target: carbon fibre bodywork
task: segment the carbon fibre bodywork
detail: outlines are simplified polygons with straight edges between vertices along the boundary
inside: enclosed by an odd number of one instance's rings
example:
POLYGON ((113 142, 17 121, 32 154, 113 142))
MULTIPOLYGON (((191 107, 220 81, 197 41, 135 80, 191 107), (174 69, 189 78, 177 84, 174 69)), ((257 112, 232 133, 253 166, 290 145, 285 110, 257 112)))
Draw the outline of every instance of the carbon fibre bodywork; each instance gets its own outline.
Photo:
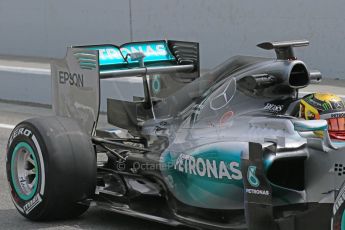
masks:
MULTIPOLYGON (((144 65, 144 58, 132 64, 126 59, 104 70, 99 59, 99 49, 86 47, 69 48, 67 59, 53 65, 54 109, 58 115, 75 118, 91 136, 98 155, 105 154, 104 158, 98 162, 98 185, 93 200, 102 207, 121 213, 174 225, 186 225, 198 228, 225 229, 337 229, 331 219, 344 208, 332 212, 332 208, 344 180, 345 164, 345 143, 330 140, 325 120, 305 121, 298 118, 299 104, 298 90, 321 78, 320 72, 309 70, 305 63, 294 58, 293 47, 307 45, 306 41, 281 42, 260 44, 260 48, 276 50, 277 58, 235 56, 214 69, 199 76, 199 56, 197 43, 168 42, 164 49, 170 49, 167 59, 160 59, 154 64, 144 65), (135 98, 130 102, 108 97, 108 122, 118 128, 111 130, 96 130, 99 108, 99 79, 120 77, 135 76, 143 79, 144 95, 135 98), (65 72, 83 76, 83 85, 64 84, 65 72), (76 53, 91 55, 96 62, 87 68, 75 59, 76 53), (316 136, 313 131, 323 131, 323 138, 316 136), (61 94, 69 95, 62 101, 61 94)), ((140 43, 133 48, 140 51, 140 43)), ((70 77, 66 78, 71 84, 70 77)))

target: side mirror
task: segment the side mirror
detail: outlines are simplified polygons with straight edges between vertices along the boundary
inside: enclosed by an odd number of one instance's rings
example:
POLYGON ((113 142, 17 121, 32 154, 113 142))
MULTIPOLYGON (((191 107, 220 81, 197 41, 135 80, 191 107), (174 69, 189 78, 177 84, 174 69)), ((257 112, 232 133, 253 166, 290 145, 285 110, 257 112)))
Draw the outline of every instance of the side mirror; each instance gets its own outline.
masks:
POLYGON ((322 151, 327 152, 331 149, 336 149, 344 147, 342 146, 337 146, 331 139, 328 132, 328 124, 326 120, 294 120, 293 122, 294 126, 294 130, 300 132, 321 131, 323 131, 323 139, 319 139, 319 141, 315 141, 315 139, 310 139, 308 140, 308 144, 314 148, 318 149, 322 151))
POLYGON ((326 131, 328 128, 328 124, 326 120, 293 120, 294 128, 294 130, 300 132, 319 131, 326 131))

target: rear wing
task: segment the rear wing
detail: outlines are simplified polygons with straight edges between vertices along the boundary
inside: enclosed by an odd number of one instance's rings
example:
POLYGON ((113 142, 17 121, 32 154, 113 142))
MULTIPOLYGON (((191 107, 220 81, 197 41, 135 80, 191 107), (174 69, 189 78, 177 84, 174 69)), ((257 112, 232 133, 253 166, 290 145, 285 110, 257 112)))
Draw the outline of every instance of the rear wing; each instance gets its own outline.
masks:
POLYGON ((165 41, 154 41, 127 43, 121 46, 109 45, 100 45, 80 46, 68 47, 65 59, 54 61, 51 66, 52 80, 52 104, 54 113, 59 116, 69 117, 75 119, 86 132, 93 135, 95 131, 99 113, 100 101, 100 79, 106 79, 132 76, 139 77, 143 79, 145 99, 144 100, 146 109, 152 107, 151 91, 148 76, 156 74, 168 75, 171 74, 178 75, 180 82, 188 83, 194 80, 200 76, 199 55, 199 43, 176 41, 165 41))
MULTIPOLYGON (((199 50, 198 43, 175 41, 150 41, 148 42, 141 42, 127 43, 121 46, 109 45, 78 46, 73 48, 82 48, 88 50, 95 50, 99 51, 99 64, 100 78, 131 76, 143 74, 150 74, 173 71, 186 72, 196 72, 195 77, 198 77, 199 73, 199 50), (138 68, 139 60, 133 60, 131 54, 141 53, 145 55, 143 60, 146 68, 138 68)), ((95 66, 91 63, 84 62, 81 60, 80 64, 87 68, 89 64, 95 66)))

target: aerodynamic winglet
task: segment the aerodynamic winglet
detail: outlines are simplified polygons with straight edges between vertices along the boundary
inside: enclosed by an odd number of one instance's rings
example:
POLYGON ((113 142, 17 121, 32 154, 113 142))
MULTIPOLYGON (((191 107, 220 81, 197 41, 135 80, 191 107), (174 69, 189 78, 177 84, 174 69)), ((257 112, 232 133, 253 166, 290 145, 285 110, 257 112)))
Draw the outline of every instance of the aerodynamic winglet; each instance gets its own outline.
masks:
POLYGON ((305 40, 291 40, 293 41, 267 42, 261 43, 257 45, 259 47, 266 50, 270 50, 274 49, 277 55, 277 59, 281 59, 285 60, 290 59, 296 59, 295 55, 294 57, 293 47, 298 47, 307 46, 309 45, 309 41, 305 40))
POLYGON ((308 46, 309 45, 309 41, 307 40, 294 40, 292 41, 269 42, 266 42, 258 44, 257 46, 263 49, 270 50, 279 48, 296 47, 308 46))

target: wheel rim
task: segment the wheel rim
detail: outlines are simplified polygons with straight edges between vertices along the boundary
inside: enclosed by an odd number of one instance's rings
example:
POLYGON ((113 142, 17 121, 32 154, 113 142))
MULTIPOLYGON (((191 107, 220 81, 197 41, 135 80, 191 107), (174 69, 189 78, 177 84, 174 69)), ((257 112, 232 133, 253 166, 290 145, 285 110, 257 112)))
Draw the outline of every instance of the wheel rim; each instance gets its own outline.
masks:
POLYGON ((12 181, 15 190, 17 194, 21 199, 26 200, 30 200, 35 194, 37 189, 39 173, 39 170, 36 157, 32 148, 30 145, 24 142, 21 142, 16 145, 12 154, 11 165, 11 173, 12 181))

